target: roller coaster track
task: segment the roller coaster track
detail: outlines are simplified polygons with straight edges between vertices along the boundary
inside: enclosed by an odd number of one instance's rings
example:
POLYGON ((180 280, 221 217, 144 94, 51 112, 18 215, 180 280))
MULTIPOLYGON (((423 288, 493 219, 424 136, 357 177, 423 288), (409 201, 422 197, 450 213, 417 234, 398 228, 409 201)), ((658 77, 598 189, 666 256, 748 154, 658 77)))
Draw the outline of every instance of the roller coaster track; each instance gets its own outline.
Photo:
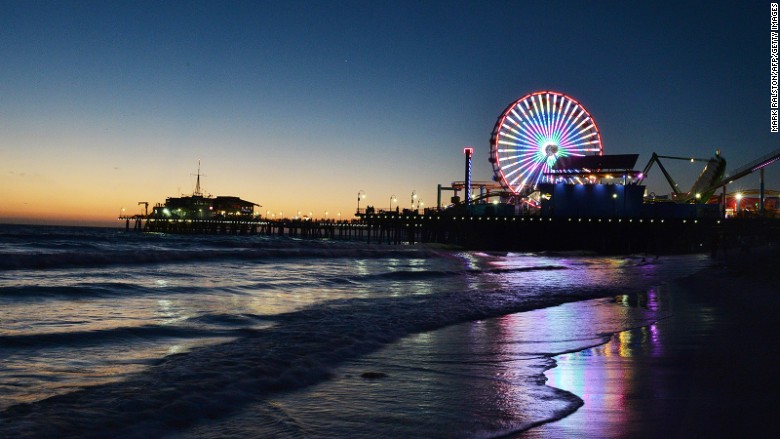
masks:
POLYGON ((779 160, 780 160, 780 149, 776 150, 750 162, 747 164, 725 175, 723 179, 714 185, 713 188, 722 187, 763 168, 779 160))

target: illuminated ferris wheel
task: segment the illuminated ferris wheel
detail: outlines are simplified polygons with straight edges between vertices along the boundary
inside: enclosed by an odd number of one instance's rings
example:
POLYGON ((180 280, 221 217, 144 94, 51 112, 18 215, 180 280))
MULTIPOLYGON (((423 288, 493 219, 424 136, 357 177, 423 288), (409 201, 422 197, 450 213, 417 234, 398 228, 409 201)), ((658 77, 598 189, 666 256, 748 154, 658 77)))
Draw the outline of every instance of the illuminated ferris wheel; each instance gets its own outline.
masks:
POLYGON ((491 136, 490 161, 494 171, 494 177, 505 189, 517 194, 528 192, 542 182, 553 181, 545 173, 549 172, 558 158, 570 156, 599 155, 603 153, 600 133, 592 117, 582 105, 572 98, 564 94, 552 91, 539 91, 522 97, 508 106, 499 117, 491 136))

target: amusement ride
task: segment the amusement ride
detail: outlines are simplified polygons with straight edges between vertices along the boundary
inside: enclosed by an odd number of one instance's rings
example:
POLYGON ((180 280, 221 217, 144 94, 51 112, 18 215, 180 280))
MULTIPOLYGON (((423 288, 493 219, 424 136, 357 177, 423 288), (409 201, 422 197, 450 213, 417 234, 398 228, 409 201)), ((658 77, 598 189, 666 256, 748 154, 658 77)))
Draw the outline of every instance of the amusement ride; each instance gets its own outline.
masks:
POLYGON ((590 113, 577 101, 568 95, 553 91, 538 91, 527 95, 511 103, 500 115, 491 135, 489 159, 494 171, 494 178, 504 189, 515 195, 525 195, 534 190, 540 183, 551 182, 552 178, 549 174, 559 158, 574 156, 603 155, 603 149, 600 132, 590 113))

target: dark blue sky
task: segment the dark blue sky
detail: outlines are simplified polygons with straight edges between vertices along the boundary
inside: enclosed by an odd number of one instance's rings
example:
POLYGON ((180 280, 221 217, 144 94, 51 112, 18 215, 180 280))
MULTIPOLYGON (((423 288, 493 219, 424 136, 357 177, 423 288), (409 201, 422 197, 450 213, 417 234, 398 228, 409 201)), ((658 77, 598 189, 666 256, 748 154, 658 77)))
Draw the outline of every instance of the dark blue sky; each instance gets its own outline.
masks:
MULTIPOLYGON (((497 1, 463 2, 345 2, 341 1, 181 2, 40 2, 0 1, 0 184, 19 194, 0 215, 14 209, 31 209, 18 203, 52 206, 47 189, 55 184, 84 197, 83 207, 115 212, 117 206, 134 205, 137 197, 160 201, 178 191, 189 192, 198 158, 203 160, 208 190, 217 194, 232 194, 256 201, 273 211, 349 211, 360 188, 368 192, 368 203, 384 207, 393 193, 403 200, 415 189, 429 206, 434 204, 436 184, 462 179, 462 146, 475 146, 475 179, 491 179, 487 143, 497 117, 510 102, 533 91, 548 89, 569 93, 589 110, 601 130, 605 154, 640 153, 638 167, 643 167, 652 153, 707 157, 720 148, 731 169, 778 147, 777 136, 769 133, 769 3, 757 2, 544 2, 497 1)), ((683 187, 692 183, 701 165, 670 164, 683 187)), ((668 192, 656 173, 647 181, 651 191, 668 192)), ((780 188, 780 171, 769 168, 770 187, 780 188)), ((748 178, 741 186, 756 187, 758 178, 748 178)))

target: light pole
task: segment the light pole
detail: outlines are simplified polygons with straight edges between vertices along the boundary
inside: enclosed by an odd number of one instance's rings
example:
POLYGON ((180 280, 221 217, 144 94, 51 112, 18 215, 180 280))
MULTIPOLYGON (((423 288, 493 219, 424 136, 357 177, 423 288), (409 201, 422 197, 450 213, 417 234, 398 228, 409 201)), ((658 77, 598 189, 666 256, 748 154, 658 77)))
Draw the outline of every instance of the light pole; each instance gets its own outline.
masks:
POLYGON ((361 199, 365 199, 366 196, 365 191, 361 190, 360 189, 357 195, 357 212, 359 215, 360 211, 360 203, 361 199))
POLYGON ((415 201, 417 198, 416 190, 413 190, 411 194, 411 209, 414 210, 414 207, 415 201))
POLYGON ((742 195, 739 191, 736 195, 736 216, 739 216, 740 212, 740 207, 742 196, 742 195))
POLYGON ((390 198, 390 211, 394 210, 392 206, 393 202, 397 201, 397 199, 395 195, 392 195, 390 198))

